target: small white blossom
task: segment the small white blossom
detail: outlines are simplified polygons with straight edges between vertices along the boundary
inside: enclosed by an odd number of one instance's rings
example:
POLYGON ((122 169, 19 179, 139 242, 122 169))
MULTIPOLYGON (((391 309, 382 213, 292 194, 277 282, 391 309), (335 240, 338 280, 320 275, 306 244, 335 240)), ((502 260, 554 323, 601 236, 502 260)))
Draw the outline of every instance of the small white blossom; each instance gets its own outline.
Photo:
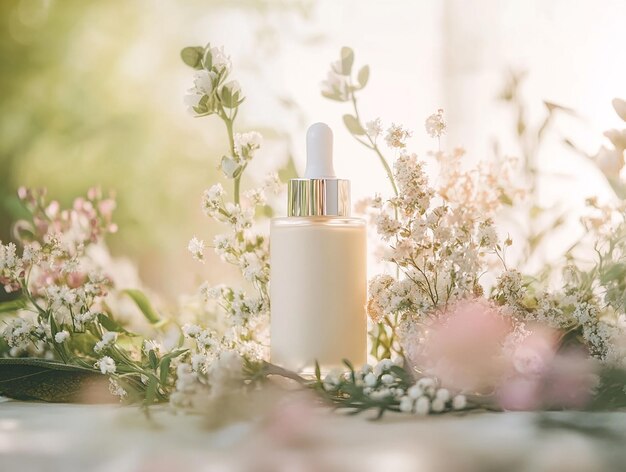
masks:
POLYGON ((414 405, 414 401, 411 397, 407 396, 403 396, 400 400, 399 408, 401 412, 409 413, 413 411, 414 405))
POLYGON ((116 372, 116 363, 110 356, 104 356, 95 363, 95 367, 100 369, 102 374, 112 374, 116 372))
POLYGON ((394 378, 392 375, 388 374, 383 374, 381 377, 381 382, 384 384, 388 385, 393 383, 395 379, 394 378))
POLYGON ((420 386, 416 385, 414 385, 409 388, 407 392, 409 397, 413 399, 417 399, 423 395, 423 390, 420 386))
POLYGON ((113 332, 105 332, 102 337, 101 341, 98 341, 94 347, 94 352, 99 353, 110 347, 117 339, 117 333, 113 332))
POLYGON ((54 338, 56 343, 61 344, 65 342, 70 337, 70 333, 66 330, 63 330, 56 333, 54 338))
POLYGON ((433 412, 443 412, 445 409, 445 401, 439 398, 435 398, 431 403, 431 407, 433 412))
POLYGON ((366 131, 369 137, 374 141, 381 135, 382 131, 382 126, 380 117, 374 120, 370 121, 365 124, 366 131))
POLYGON ((126 390, 118 383, 116 379, 110 377, 109 380, 109 390, 112 395, 119 396, 120 400, 126 396, 127 394, 126 390))
POLYGON ((326 80, 321 83, 321 89, 323 94, 339 101, 346 101, 350 99, 350 90, 348 82, 349 78, 336 72, 337 71, 331 69, 328 73, 326 80))
POLYGON ((415 406, 415 413, 419 415, 427 415, 430 411, 430 400, 429 398, 425 396, 421 396, 421 397, 417 399, 415 406))
POLYGON ((259 132, 251 131, 253 132, 241 133, 236 133, 234 136, 234 146, 237 157, 244 161, 248 161, 252 159, 256 151, 261 147, 262 141, 262 136, 259 132))
POLYGON ((192 255, 193 258, 199 261, 204 263, 204 253, 205 245, 203 240, 199 240, 195 235, 189 242, 188 246, 188 250, 192 255))
POLYGON ((143 350, 147 353, 151 351, 155 351, 155 353, 159 353, 161 349, 161 344, 154 340, 145 339, 143 343, 143 350))
POLYGON ((438 399, 444 402, 444 403, 448 401, 449 400, 451 395, 450 394, 449 390, 448 390, 444 388, 441 388, 437 390, 435 395, 435 399, 438 399))
POLYGON ((447 125, 443 117, 443 109, 439 109, 436 113, 431 115, 426 119, 425 124, 425 128, 427 133, 430 137, 437 138, 441 137, 446 131, 447 125))
POLYGON ((377 376, 370 372, 371 373, 366 374, 363 380, 364 380, 365 385, 369 387, 374 387, 377 383, 377 376))
POLYGON ((388 129, 386 133, 385 140, 389 147, 401 149, 406 147, 406 140, 413 134, 408 130, 404 129, 402 126, 392 123, 388 129))
POLYGON ((230 57, 225 53, 223 45, 219 47, 211 47, 210 50, 212 63, 212 67, 218 72, 229 71, 231 67, 231 61, 230 57))
POLYGON ((383 359, 374 367, 373 372, 376 377, 380 376, 382 373, 386 372, 393 366, 393 362, 389 359, 383 359))
POLYGON ((205 70, 199 70, 194 73, 194 85, 196 93, 203 95, 210 95, 213 90, 213 82, 216 77, 214 74, 205 70))
POLYGON ((452 408, 455 410, 460 410, 464 409, 467 405, 467 401, 465 395, 456 395, 452 400, 452 408))

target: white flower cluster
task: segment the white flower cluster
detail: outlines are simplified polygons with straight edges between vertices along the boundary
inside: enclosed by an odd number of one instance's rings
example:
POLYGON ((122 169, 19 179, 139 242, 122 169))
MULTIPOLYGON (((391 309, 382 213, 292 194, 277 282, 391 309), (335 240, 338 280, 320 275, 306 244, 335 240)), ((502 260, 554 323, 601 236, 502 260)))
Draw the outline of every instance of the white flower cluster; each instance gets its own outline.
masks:
POLYGON ((89 190, 87 198, 77 198, 70 210, 61 210, 57 202, 45 203, 45 192, 36 192, 22 188, 17 192, 24 205, 31 212, 33 223, 23 221, 16 224, 16 234, 25 238, 19 241, 23 248, 20 256, 15 244, 0 245, 0 282, 7 291, 21 291, 22 300, 27 301, 24 312, 19 312, 17 317, 8 320, 2 331, 2 336, 10 348, 10 355, 36 354, 43 356, 50 356, 69 340, 72 332, 84 332, 88 324, 96 320, 97 314, 102 310, 104 299, 112 283, 103 273, 102 268, 89 251, 96 245, 102 251, 107 249, 99 245, 103 234, 117 230, 111 219, 111 213, 115 205, 114 201, 103 198, 98 190, 89 190), (28 310, 41 316, 25 315, 28 310))
POLYGON ((2 285, 7 293, 10 293, 20 288, 18 281, 23 277, 24 266, 21 258, 17 257, 17 249, 15 243, 9 243, 5 245, 0 240, 0 285, 2 285))
POLYGON ((238 96, 234 100, 235 95, 240 93, 239 84, 235 81, 226 82, 231 66, 231 59, 224 51, 223 47, 213 47, 209 44, 203 50, 203 55, 200 61, 201 68, 194 73, 194 86, 188 90, 184 98, 184 102, 190 113, 196 116, 204 116, 216 112, 219 107, 219 103, 231 109, 238 102, 238 96), (223 95, 226 88, 228 95, 223 95))
POLYGON ((246 389, 243 380, 243 359, 239 353, 228 350, 224 350, 214 355, 209 362, 205 359, 201 361, 198 356, 189 363, 180 363, 177 368, 175 391, 170 395, 170 403, 173 407, 195 410, 206 410, 208 405, 218 399, 246 389))
MULTIPOLYGON (((499 242, 492 219, 496 206, 481 207, 482 201, 476 202, 470 198, 488 178, 487 174, 463 179, 464 192, 451 192, 446 179, 442 189, 435 190, 430 186, 422 164, 415 155, 402 151, 394 165, 394 176, 400 194, 386 201, 375 199, 370 213, 380 236, 389 243, 383 257, 397 266, 402 276, 397 278, 386 275, 378 275, 371 280, 368 310, 372 320, 395 319, 396 315, 415 317, 434 312, 439 306, 470 295, 479 295, 483 292, 478 281, 487 264, 486 255, 497 253, 499 242)), ((497 200, 498 196, 494 195, 492 199, 497 200)))
POLYGON ((406 140, 411 137, 412 133, 408 130, 399 125, 392 123, 388 129, 385 136, 385 140, 388 146, 392 148, 402 149, 406 147, 406 140))
POLYGON ((261 134, 255 131, 250 132, 234 134, 234 143, 235 157, 238 162, 248 162, 254 157, 255 153, 261 146, 262 142, 262 138, 261 134))
POLYGON ((443 116, 443 109, 439 109, 437 112, 431 115, 426 119, 425 124, 425 128, 428 135, 433 138, 440 138, 446 132, 447 126, 443 116))
POLYGON ((362 389, 363 394, 367 396, 371 401, 394 405, 397 410, 404 413, 413 413, 419 415, 424 415, 452 410, 461 410, 467 407, 466 397, 460 394, 453 396, 446 388, 439 388, 435 379, 426 377, 420 378, 413 384, 407 384, 404 378, 398 374, 397 369, 403 365, 403 358, 396 358, 395 360, 385 359, 381 361, 373 367, 367 364, 353 372, 344 372, 334 371, 327 374, 323 380, 324 390, 330 394, 346 395, 343 389, 346 382, 353 383, 355 387, 362 389))
POLYGON ((24 314, 23 316, 11 318, 5 321, 5 324, 0 331, 0 334, 10 349, 9 354, 14 357, 26 353, 30 353, 40 355, 45 355, 46 351, 46 334, 50 329, 48 324, 40 323, 30 314, 24 314))

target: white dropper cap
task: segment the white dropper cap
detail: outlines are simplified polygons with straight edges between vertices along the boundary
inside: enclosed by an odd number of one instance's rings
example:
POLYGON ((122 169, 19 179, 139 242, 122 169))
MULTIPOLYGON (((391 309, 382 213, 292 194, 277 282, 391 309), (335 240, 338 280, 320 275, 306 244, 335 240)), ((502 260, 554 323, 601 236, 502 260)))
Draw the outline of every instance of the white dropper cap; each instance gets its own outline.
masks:
POLYGON ((307 132, 306 142, 307 158, 307 162, 304 177, 306 179, 335 179, 336 177, 333 165, 333 133, 330 127, 324 123, 319 122, 310 126, 307 132))

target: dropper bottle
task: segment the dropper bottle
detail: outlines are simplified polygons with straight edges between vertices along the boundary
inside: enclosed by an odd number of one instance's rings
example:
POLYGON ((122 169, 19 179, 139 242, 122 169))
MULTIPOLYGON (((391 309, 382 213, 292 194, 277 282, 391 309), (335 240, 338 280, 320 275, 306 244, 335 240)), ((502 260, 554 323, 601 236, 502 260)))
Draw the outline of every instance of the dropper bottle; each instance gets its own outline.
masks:
POLYGON ((324 371, 339 366, 345 358, 356 365, 366 363, 366 226, 365 219, 350 217, 350 181, 336 178, 333 166, 332 131, 325 123, 314 123, 307 132, 307 162, 304 178, 290 180, 288 186, 288 216, 272 219, 270 234, 271 362, 299 372, 311 372, 317 360, 324 371))

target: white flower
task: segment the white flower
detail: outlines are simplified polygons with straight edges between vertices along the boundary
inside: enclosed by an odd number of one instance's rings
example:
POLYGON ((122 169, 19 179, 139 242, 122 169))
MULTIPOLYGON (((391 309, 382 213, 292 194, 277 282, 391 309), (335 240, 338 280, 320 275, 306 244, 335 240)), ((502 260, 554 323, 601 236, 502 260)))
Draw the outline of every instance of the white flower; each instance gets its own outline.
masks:
POLYGON ((100 369, 102 374, 112 374, 116 372, 116 363, 110 356, 104 356, 95 363, 95 367, 100 369))
POLYGON ((105 332, 102 337, 102 340, 97 342, 94 348, 94 352, 99 353, 108 348, 117 340, 117 333, 113 332, 105 332))
POLYGON ((430 400, 429 398, 425 396, 421 396, 421 397, 417 399, 415 406, 415 413, 419 415, 427 415, 430 411, 430 400))
POLYGON ((263 188, 255 188, 249 190, 244 193, 245 198, 249 201, 250 205, 256 206, 260 206, 265 205, 267 201, 265 193, 263 188))
POLYGON ((236 133, 234 136, 234 144, 235 152, 239 158, 245 161, 251 160, 254 156, 255 151, 259 149, 262 143, 262 136, 259 132, 251 131, 253 132, 241 133, 236 133))
POLYGON ((231 66, 231 61, 230 57, 225 53, 223 45, 219 47, 211 47, 210 50, 212 61, 212 67, 218 72, 226 71, 230 70, 231 66))
POLYGON ((215 216, 219 211, 223 204, 222 200, 225 192, 221 184, 218 183, 212 186, 207 190, 203 194, 201 202, 204 213, 208 216, 215 216))
POLYGON ((417 385, 413 385, 413 386, 409 388, 407 392, 409 397, 413 399, 417 399, 423 395, 423 389, 417 385))
POLYGON ((414 401, 411 397, 407 396, 403 396, 400 400, 399 408, 401 412, 403 412, 407 413, 412 412, 414 405, 414 401))
POLYGON ((436 113, 431 115, 426 119, 425 124, 425 129, 429 136, 434 138, 436 137, 438 138, 443 135, 446 131, 447 125, 443 117, 443 110, 439 109, 436 113))
POLYGON ((452 406, 454 410, 460 410, 464 409, 467 405, 467 401, 465 395, 456 395, 452 400, 452 406))
POLYGON ((340 101, 347 101, 350 97, 350 92, 348 82, 349 78, 338 73, 331 69, 327 75, 327 79, 321 83, 322 94, 329 96, 340 101))
POLYGON ((388 385, 393 383, 394 381, 395 380, 393 376, 389 374, 385 374, 381 376, 381 382, 384 384, 388 385))
POLYGON ((373 372, 376 377, 380 376, 382 373, 386 372, 393 366, 393 362, 389 359, 383 359, 374 367, 373 372))
POLYGON ((421 378, 417 381, 416 385, 423 389, 432 388, 435 386, 435 382, 432 378, 424 377, 422 378, 421 378))
POLYGON ((183 98, 183 102, 187 107, 188 112, 194 116, 200 115, 195 109, 200 103, 204 95, 200 93, 195 89, 189 89, 187 93, 183 98))
POLYGON ((447 402, 450 398, 450 391, 444 388, 441 388, 437 390, 435 395, 435 399, 438 399, 444 402, 447 402))
POLYGON ((366 374, 363 380, 364 380, 365 385, 369 387, 374 387, 377 383, 377 376, 370 372, 371 373, 366 374))
POLYGON ((401 223, 396 219, 384 213, 381 213, 376 217, 375 222, 377 229, 378 233, 383 239, 387 240, 395 236, 401 228, 401 223))
POLYGON ((243 254, 241 260, 241 266, 244 278, 249 281, 259 280, 263 278, 265 270, 265 266, 257 254, 252 252, 248 252, 243 254))
POLYGON ((121 399, 127 395, 127 393, 125 389, 121 387, 121 385, 115 379, 110 377, 109 380, 109 390, 112 395, 119 396, 120 398, 121 399))
POLYGON ((410 137, 412 133, 408 130, 404 129, 401 125, 397 125, 393 123, 388 129, 385 138, 386 143, 390 147, 397 148, 401 149, 406 147, 406 140, 410 137))
POLYGON ((161 349, 161 344, 154 340, 150 340, 146 339, 143 343, 143 348, 146 353, 153 351, 158 354, 161 349))
POLYGON ((194 73, 194 84, 195 90, 198 94, 203 95, 210 95, 213 90, 213 82, 216 77, 214 73, 209 72, 205 70, 199 70, 194 73))
POLYGON ((65 330, 56 333, 54 338, 56 343, 61 344, 65 342, 70 336, 69 332, 65 330))
POLYGON ((205 246, 203 240, 199 240, 195 235, 190 241, 188 245, 188 249, 194 259, 204 263, 204 252, 205 246))
POLYGON ((188 337, 193 338, 197 337, 201 332, 202 330, 198 325, 186 324, 182 327, 183 334, 188 337))
POLYGON ((434 398, 436 399, 432 400, 431 407, 433 412, 443 412, 445 408, 445 401, 439 398, 434 398))
POLYGON ((380 117, 374 120, 370 121, 365 124, 366 131, 369 137, 374 141, 379 137, 382 132, 382 126, 380 117))

